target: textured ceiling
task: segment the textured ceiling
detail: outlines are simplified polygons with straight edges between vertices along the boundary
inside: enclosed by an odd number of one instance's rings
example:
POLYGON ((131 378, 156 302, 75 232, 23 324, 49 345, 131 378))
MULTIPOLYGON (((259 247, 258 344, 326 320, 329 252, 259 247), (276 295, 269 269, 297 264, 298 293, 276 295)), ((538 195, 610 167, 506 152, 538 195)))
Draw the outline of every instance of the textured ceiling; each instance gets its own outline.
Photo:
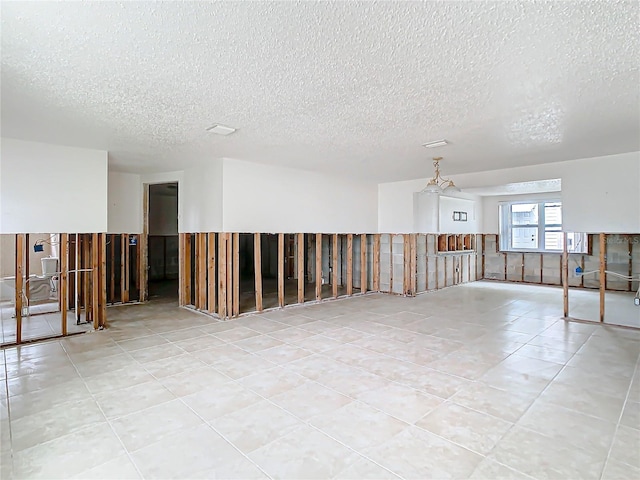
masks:
POLYGON ((640 26, 638 2, 451 2, 320 2, 129 2, 2 2, 2 136, 110 150, 110 165, 118 170, 141 172, 176 170, 203 159, 227 157, 389 181, 431 176, 431 155, 443 155, 442 171, 447 175, 639 150, 640 26), (228 137, 215 136, 204 130, 218 121, 239 129, 228 137), (445 137, 451 145, 429 151, 420 144, 445 137))

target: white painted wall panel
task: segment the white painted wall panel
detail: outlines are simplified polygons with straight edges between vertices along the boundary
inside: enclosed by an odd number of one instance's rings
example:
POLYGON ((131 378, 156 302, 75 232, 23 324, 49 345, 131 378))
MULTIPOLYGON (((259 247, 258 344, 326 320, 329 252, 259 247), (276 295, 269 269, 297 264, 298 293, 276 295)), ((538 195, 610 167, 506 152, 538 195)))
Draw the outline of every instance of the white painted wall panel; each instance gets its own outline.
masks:
POLYGON ((349 179, 300 170, 270 166, 229 159, 225 159, 223 169, 223 226, 225 231, 249 232, 289 232, 368 233, 375 232, 377 227, 377 185, 356 182, 349 179))
MULTIPOLYGON (((216 232, 224 231, 222 222, 223 208, 223 160, 212 160, 203 163, 198 166, 184 171, 184 182, 179 187, 179 203, 182 199, 182 222, 178 222, 180 232, 216 232)), ((229 231, 240 231, 238 230, 225 230, 229 231)))
POLYGON ((142 186, 140 176, 141 175, 117 172, 108 172, 108 233, 142 233, 142 186))
POLYGON ((10 139, 2 139, 0 162, 0 233, 38 232, 106 232, 108 224, 107 213, 107 188, 108 180, 106 151, 60 146, 10 139))

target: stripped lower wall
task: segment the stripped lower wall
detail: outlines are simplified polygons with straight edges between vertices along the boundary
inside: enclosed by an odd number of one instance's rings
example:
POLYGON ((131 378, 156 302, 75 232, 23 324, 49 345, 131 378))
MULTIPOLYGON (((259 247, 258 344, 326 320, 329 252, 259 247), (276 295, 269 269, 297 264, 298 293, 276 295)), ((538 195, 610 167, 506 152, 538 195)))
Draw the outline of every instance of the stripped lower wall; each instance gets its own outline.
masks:
POLYGON ((438 234, 394 234, 248 233, 210 232, 206 233, 182 233, 179 238, 180 304, 223 318, 235 317, 241 314, 268 309, 376 292, 410 296, 425 292, 476 280, 477 253, 472 249, 461 251, 437 251, 438 234))
MULTIPOLYGON (((498 248, 499 242, 498 235, 485 234, 479 236, 478 266, 479 278, 513 282, 552 285, 562 285, 562 253, 534 253, 500 252, 498 248)), ((640 234, 605 234, 604 266, 606 270, 615 272, 621 275, 640 278, 640 234)), ((568 285, 572 287, 599 289, 601 284, 597 275, 582 275, 576 272, 578 268, 583 272, 594 272, 600 269, 600 247, 599 234, 589 234, 589 253, 581 254, 568 254, 568 285)), ((605 281, 605 289, 615 291, 637 291, 640 286, 638 280, 630 281, 609 274, 605 281)))
MULTIPOLYGON (((90 233, 78 234, 60 233, 53 236, 53 243, 58 253, 58 267, 54 277, 57 282, 57 308, 60 313, 61 335, 67 335, 67 316, 72 312, 79 320, 81 313, 85 314, 86 321, 92 323, 95 329, 106 326, 106 300, 107 235, 103 233, 90 233)), ((22 343, 22 322, 25 312, 29 312, 31 290, 29 286, 30 275, 29 259, 33 243, 28 233, 15 234, 13 253, 14 257, 13 294, 12 304, 15 312, 16 332, 16 344, 22 343)))

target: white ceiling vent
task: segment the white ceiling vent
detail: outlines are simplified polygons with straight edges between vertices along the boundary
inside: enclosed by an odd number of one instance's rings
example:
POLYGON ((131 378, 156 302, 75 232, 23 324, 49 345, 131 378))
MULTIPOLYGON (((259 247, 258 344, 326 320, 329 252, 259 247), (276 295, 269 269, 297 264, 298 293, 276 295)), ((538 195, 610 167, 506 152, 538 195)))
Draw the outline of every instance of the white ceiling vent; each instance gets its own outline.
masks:
POLYGON ((213 133, 224 136, 229 135, 235 132, 236 130, 237 129, 231 127, 219 124, 216 124, 211 127, 207 129, 207 131, 213 133))

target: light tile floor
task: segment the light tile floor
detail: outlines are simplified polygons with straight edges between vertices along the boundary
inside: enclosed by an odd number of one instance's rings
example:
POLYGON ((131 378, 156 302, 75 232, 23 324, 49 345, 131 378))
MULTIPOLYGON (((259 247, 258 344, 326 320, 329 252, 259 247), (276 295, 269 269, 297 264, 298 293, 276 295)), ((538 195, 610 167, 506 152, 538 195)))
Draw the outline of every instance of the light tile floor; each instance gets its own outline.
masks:
POLYGON ((411 299, 378 294, 272 312, 223 322, 164 303, 109 309, 109 330, 2 351, 1 428, 1 478, 251 478, 330 479, 405 478, 625 479, 640 478, 640 330, 560 321, 561 289, 479 282, 427 294, 411 299))

